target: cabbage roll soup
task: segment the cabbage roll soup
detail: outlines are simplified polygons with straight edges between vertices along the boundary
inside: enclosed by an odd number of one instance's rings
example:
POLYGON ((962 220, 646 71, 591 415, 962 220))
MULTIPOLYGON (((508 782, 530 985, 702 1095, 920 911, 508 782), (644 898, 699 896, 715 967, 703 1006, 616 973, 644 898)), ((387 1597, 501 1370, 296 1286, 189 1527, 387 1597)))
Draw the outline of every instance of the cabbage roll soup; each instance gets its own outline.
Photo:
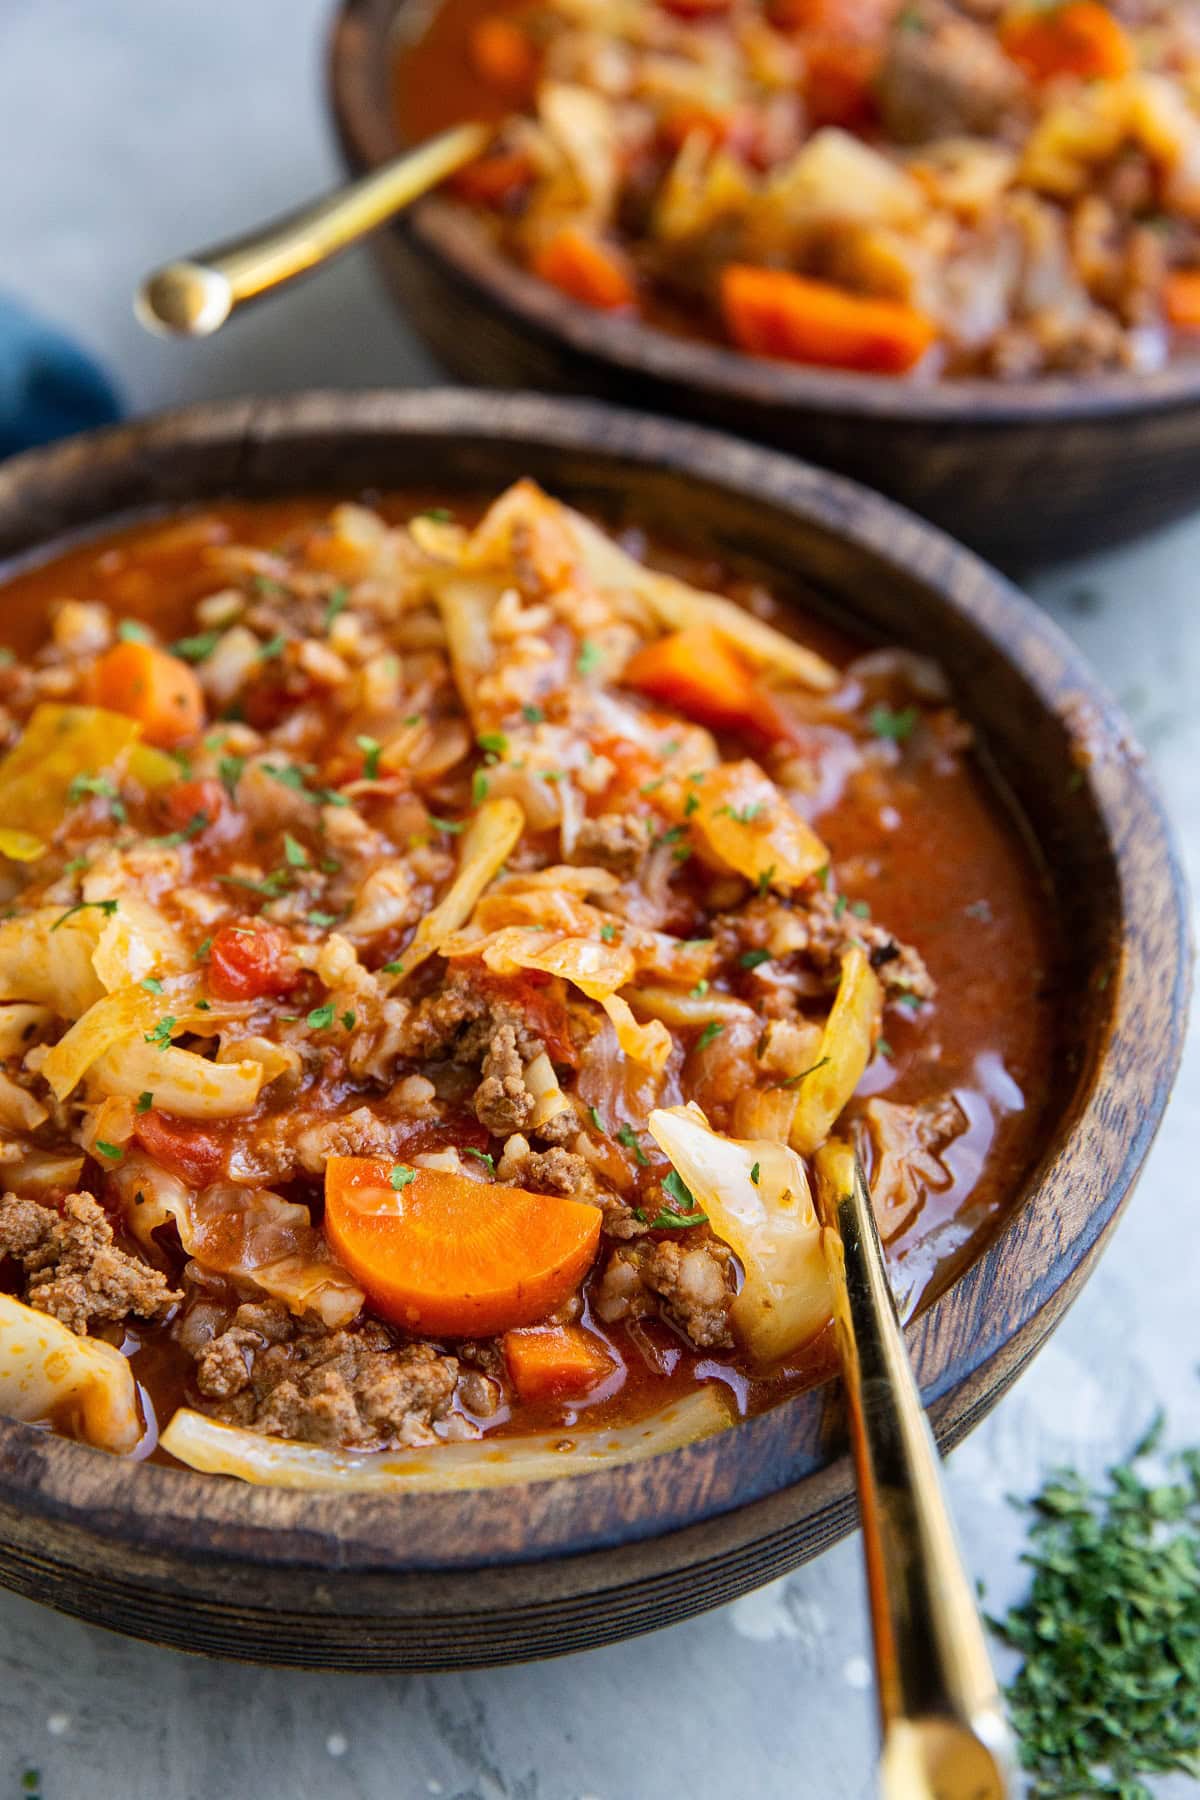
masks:
POLYGON ((113 1452, 297 1485, 438 1486, 562 1473, 688 1441, 828 1375, 830 1300, 812 1194, 853 1148, 866 1166, 896 1288, 909 1311, 968 1257, 1036 1157, 1055 1040, 1047 894, 1023 832, 984 779, 967 725, 936 666, 897 649, 850 645, 776 595, 631 528, 614 534, 523 480, 490 500, 226 503, 88 542, 8 580, 2 606, 0 863, 0 1411, 113 1452))

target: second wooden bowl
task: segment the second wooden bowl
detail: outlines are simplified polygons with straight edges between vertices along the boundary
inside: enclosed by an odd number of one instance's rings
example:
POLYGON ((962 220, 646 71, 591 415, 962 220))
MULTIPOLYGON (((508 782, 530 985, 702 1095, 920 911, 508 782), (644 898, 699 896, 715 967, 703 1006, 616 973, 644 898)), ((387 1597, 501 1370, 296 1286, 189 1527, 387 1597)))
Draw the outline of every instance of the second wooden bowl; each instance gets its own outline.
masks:
MULTIPOLYGON (((433 196, 374 238, 375 254, 398 305, 450 372, 474 383, 586 394, 717 425, 841 471, 902 501, 1009 570, 1090 551, 1161 524, 1193 508, 1200 474, 1200 358, 1148 375, 1118 374, 1006 384, 977 380, 925 384, 762 361, 576 304, 505 259, 467 207, 433 196)), ((329 100, 344 158, 355 173, 376 166, 402 147, 391 104, 389 73, 397 39, 427 16, 427 0, 339 0, 330 47, 329 100)))
MULTIPOLYGON (((61 540, 136 512, 216 497, 440 487, 493 493, 525 473, 571 502, 653 528, 785 593, 803 583, 807 605, 857 634, 935 655, 1041 848, 1068 960, 1062 972, 1063 1044, 1045 1079, 1054 1103, 1043 1150, 992 1238, 910 1332, 912 1353, 941 1444, 953 1445, 1006 1389, 1081 1288, 1133 1184, 1160 1119, 1180 1054, 1188 980, 1186 901, 1168 829, 1124 724, 1065 638, 999 577, 942 535, 847 481, 711 433, 579 402, 440 391, 223 403, 81 439, 9 462, 0 472, 0 559, 52 551, 61 540)), ((383 1670, 458 1668, 576 1650, 680 1620, 797 1566, 848 1530, 855 1509, 836 1386, 825 1387, 695 1446, 639 1465, 520 1488, 387 1499, 280 1491, 107 1456, 26 1425, 0 1420, 0 1583, 90 1620, 183 1648, 278 1663, 383 1670)))

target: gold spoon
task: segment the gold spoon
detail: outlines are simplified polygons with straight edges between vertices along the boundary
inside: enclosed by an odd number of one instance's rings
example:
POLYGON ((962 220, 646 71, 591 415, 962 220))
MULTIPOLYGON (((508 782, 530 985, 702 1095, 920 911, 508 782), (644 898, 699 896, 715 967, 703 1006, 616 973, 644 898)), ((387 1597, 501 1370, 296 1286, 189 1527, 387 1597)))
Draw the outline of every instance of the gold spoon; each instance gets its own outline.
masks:
POLYGON ((957 1543, 940 1478, 938 1454, 911 1368, 887 1275, 866 1178, 851 1148, 832 1142, 816 1155, 816 1201, 834 1297, 834 1323, 848 1398, 859 1494, 881 1726, 881 1788, 886 1800, 1008 1800, 1013 1792, 1011 1745, 1000 1693, 990 1664, 983 1628, 957 1543))
POLYGON ((141 323, 152 331, 193 337, 206 336, 218 330, 238 307, 296 278, 348 248, 479 155, 494 133, 490 126, 468 123, 449 129, 364 176, 294 212, 240 238, 165 265, 148 276, 135 296, 134 311, 141 323))

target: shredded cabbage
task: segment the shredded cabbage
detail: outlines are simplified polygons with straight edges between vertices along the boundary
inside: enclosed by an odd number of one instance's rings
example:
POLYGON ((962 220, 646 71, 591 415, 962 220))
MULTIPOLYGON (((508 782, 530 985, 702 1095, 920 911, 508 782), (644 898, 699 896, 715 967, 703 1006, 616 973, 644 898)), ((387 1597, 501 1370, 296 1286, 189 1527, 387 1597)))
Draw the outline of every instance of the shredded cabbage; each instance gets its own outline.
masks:
POLYGON ((727 1399, 713 1383, 645 1420, 621 1428, 563 1431, 495 1439, 487 1438, 364 1455, 301 1444, 218 1423, 191 1409, 177 1410, 161 1438, 163 1449, 196 1470, 233 1476, 252 1483, 307 1490, 388 1494, 498 1487, 582 1475, 643 1460, 685 1446, 727 1427, 732 1421, 727 1399))
POLYGON ((135 1449, 142 1435, 135 1383, 128 1361, 112 1346, 98 1339, 77 1336, 59 1321, 28 1306, 9 1295, 0 1293, 0 1414, 30 1422, 51 1422, 101 1449, 124 1455, 135 1449))
POLYGON ((844 955, 838 992, 822 1033, 819 1058, 807 1072, 797 1071, 798 1098, 789 1138, 793 1149, 810 1156, 828 1136, 835 1122, 850 1099, 871 1058, 881 1022, 883 990, 864 950, 854 945, 844 955))
POLYGON ((773 1141, 734 1140, 713 1132, 702 1110, 695 1104, 652 1111, 647 1128, 707 1216, 714 1232, 735 1251, 744 1269, 744 1282, 731 1311, 733 1327, 756 1362, 765 1366, 793 1353, 823 1329, 831 1315, 832 1299, 821 1241, 821 1227, 813 1206, 805 1165, 794 1151, 773 1141))
POLYGON ((711 853, 750 882, 786 891, 801 885, 830 863, 829 851, 761 768, 751 760, 725 764, 708 772, 697 790, 700 805, 691 825, 711 853))
POLYGON ((402 957, 404 977, 411 974, 428 956, 443 949, 447 939, 464 925, 488 884, 492 880, 520 838, 525 823, 523 811, 514 799, 503 797, 485 801, 476 812, 462 840, 458 872, 441 900, 421 921, 402 957))

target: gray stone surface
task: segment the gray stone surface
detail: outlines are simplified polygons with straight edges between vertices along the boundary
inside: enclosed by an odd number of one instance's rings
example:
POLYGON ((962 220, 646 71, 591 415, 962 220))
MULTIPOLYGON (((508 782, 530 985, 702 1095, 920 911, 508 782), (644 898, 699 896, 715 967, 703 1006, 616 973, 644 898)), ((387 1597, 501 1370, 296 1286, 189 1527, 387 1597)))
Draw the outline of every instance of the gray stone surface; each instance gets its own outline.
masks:
MULTIPOLYGON (((416 1680, 299 1676, 201 1662, 135 1645, 0 1594, 0 1798, 17 1795, 24 1770, 40 1769, 44 1800, 275 1800, 317 1793, 331 1800, 656 1800, 741 1796, 764 1800, 859 1800, 873 1791, 869 1656, 857 1546, 851 1542, 789 1579, 705 1618, 628 1645, 543 1667, 416 1680)), ((148 341, 131 320, 127 296, 144 266, 260 218, 333 178, 336 169, 319 97, 326 0, 4 0, 0 8, 0 281, 63 322, 110 361, 135 411, 244 390, 419 382, 431 371, 381 298, 360 255, 203 347, 148 341)), ((1200 1268, 1193 1171, 1200 1142, 1200 1064, 1194 1038, 1177 1093, 1135 1203, 1094 1280, 1044 1355, 950 1464, 950 1487, 970 1560, 997 1605, 1020 1590, 1019 1528, 1004 1495, 1030 1491, 1047 1465, 1066 1457, 1094 1469, 1127 1446, 1156 1403, 1167 1403, 1178 1434, 1200 1440, 1196 1313, 1200 1268)), ((1151 750, 1195 879, 1200 853, 1200 624, 1195 613, 1200 517, 1133 549, 1044 575, 1036 593, 1106 675, 1151 750)), ((1178 1782, 1161 1791, 1182 1798, 1195 1784, 1178 1782)))

